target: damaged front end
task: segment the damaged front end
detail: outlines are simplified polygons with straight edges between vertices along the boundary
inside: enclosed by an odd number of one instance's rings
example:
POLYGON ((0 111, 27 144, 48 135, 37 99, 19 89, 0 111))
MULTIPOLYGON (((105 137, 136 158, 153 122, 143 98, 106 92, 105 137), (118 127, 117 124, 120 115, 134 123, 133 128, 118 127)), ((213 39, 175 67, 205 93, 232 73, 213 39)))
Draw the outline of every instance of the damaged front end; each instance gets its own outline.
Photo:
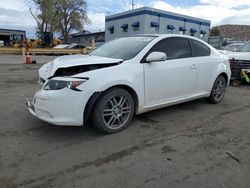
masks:
POLYGON ((39 70, 39 77, 38 84, 42 86, 48 78, 49 79, 56 77, 60 77, 71 76, 82 73, 99 69, 107 68, 109 67, 118 65, 124 61, 121 59, 106 58, 88 55, 89 56, 79 55, 76 55, 72 56, 64 56, 57 58, 52 62, 50 62, 42 66, 39 70))
POLYGON ((78 74, 99 69, 107 68, 108 67, 115 66, 121 63, 121 62, 117 63, 103 64, 84 65, 70 67, 62 68, 57 69, 53 76, 53 77, 57 77, 59 76, 61 77, 66 76, 70 76, 78 74))

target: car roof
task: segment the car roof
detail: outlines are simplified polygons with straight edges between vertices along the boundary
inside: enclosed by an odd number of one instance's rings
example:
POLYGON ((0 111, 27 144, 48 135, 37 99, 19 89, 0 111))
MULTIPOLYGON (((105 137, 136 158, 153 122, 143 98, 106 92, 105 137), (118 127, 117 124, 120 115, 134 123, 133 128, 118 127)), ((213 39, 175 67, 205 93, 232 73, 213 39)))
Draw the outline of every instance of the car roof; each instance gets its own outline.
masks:
POLYGON ((162 38, 173 37, 179 37, 193 39, 198 40, 202 40, 198 38, 193 36, 178 34, 140 34, 138 35, 131 36, 134 37, 144 36, 147 37, 155 37, 159 38, 158 37, 162 38))

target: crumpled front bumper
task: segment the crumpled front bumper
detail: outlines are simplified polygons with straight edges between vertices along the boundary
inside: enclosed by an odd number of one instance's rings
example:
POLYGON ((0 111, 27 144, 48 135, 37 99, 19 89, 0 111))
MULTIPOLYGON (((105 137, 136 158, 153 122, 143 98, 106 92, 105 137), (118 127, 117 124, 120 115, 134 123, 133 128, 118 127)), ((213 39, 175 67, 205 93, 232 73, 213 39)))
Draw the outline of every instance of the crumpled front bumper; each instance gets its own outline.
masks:
POLYGON ((28 98, 26 98, 26 104, 30 113, 34 116, 36 116, 35 110, 34 107, 30 102, 28 98))
POLYGON ((29 111, 32 115, 42 120, 55 125, 70 126, 83 126, 83 111, 85 107, 87 99, 83 98, 82 92, 80 93, 69 91, 69 89, 65 89, 64 91, 52 91, 48 92, 43 90, 38 91, 34 96, 33 102, 26 98, 26 104, 29 111))

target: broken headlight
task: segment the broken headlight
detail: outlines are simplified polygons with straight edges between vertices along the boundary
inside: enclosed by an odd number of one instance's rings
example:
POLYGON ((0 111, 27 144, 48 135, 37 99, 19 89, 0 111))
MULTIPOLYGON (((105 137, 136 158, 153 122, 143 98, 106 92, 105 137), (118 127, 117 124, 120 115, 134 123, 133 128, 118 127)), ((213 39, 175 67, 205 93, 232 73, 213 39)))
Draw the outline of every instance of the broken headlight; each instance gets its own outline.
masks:
POLYGON ((43 88, 45 90, 60 90, 66 88, 68 88, 76 91, 80 91, 80 90, 76 88, 85 82, 87 81, 85 80, 70 81, 58 80, 49 80, 45 85, 43 88))

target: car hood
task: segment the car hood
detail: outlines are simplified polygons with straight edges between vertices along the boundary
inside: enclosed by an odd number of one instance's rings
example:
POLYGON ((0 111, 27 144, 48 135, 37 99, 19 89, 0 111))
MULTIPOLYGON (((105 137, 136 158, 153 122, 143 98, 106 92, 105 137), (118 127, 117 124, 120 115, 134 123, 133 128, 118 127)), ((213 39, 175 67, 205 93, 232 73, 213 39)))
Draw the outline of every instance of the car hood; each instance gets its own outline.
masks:
POLYGON ((230 58, 228 59, 233 59, 233 58, 237 60, 243 60, 250 61, 250 52, 230 52, 232 53, 228 53, 227 56, 230 58))
POLYGON ((109 58, 89 55, 69 55, 67 56, 62 56, 57 58, 51 62, 48 63, 42 66, 39 70, 39 77, 45 80, 50 77, 54 75, 57 70, 60 69, 66 70, 67 68, 74 69, 74 71, 72 71, 72 75, 75 73, 85 72, 88 71, 114 65, 123 61, 122 59, 109 58))

